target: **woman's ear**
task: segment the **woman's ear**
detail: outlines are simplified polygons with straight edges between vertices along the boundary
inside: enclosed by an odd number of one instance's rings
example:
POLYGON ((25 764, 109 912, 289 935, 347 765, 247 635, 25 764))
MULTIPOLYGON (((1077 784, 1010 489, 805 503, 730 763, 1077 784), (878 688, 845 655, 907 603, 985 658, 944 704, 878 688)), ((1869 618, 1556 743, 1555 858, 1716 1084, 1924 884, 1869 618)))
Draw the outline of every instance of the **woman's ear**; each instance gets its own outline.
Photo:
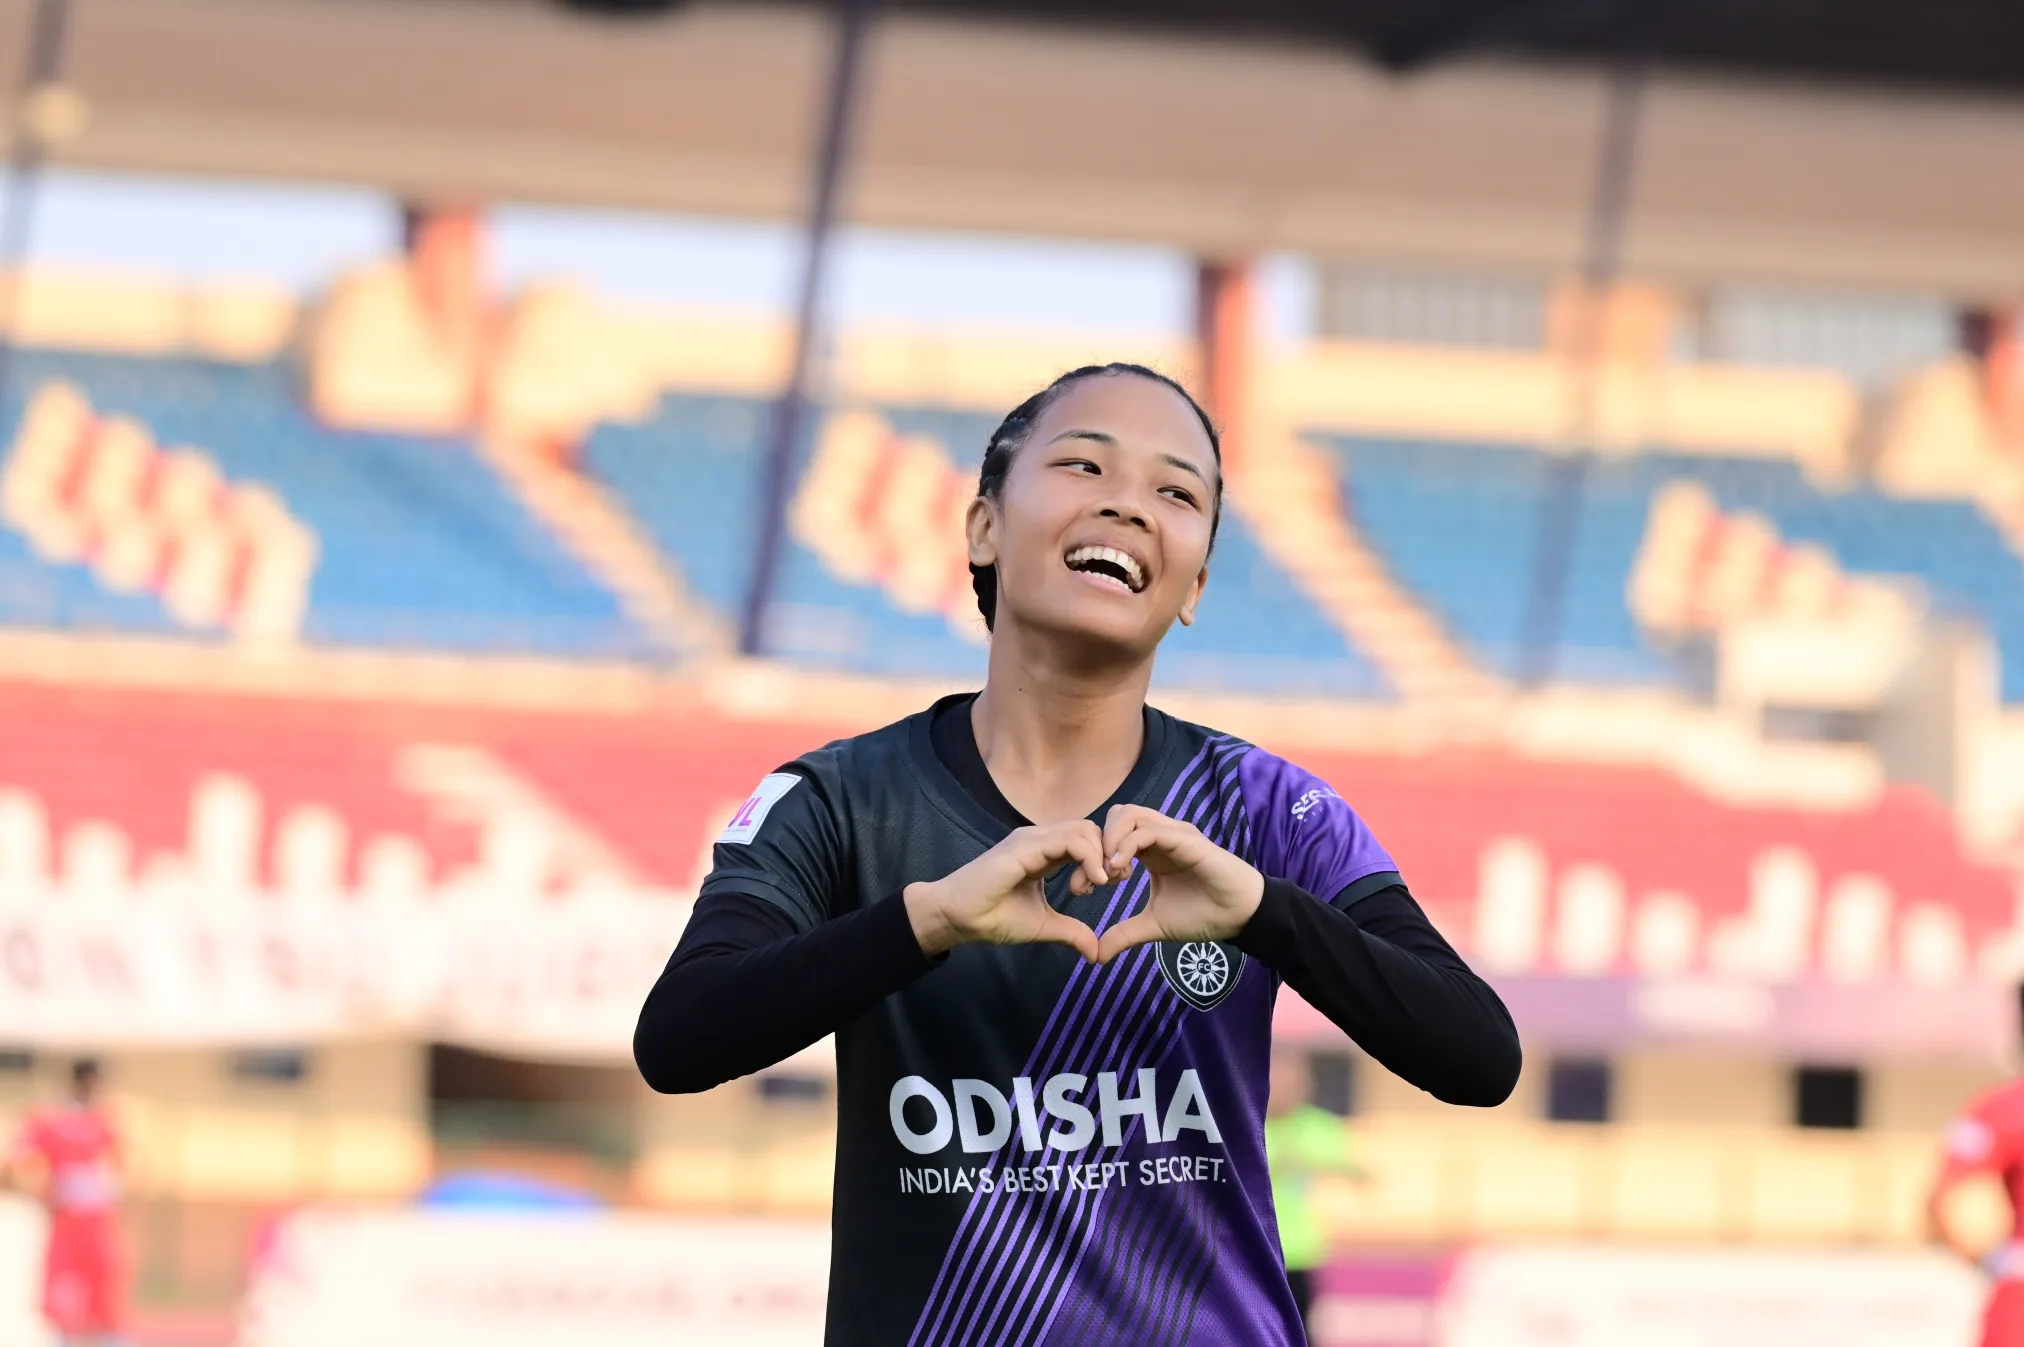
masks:
POLYGON ((1184 626, 1193 626, 1196 610, 1205 587, 1209 572, 1206 564, 1195 578, 1178 614, 1179 620, 1184 626))
POLYGON ((969 565, 983 567, 995 565, 997 560, 995 534, 997 518, 993 504, 987 497, 980 495, 971 500, 966 512, 965 525, 969 565))

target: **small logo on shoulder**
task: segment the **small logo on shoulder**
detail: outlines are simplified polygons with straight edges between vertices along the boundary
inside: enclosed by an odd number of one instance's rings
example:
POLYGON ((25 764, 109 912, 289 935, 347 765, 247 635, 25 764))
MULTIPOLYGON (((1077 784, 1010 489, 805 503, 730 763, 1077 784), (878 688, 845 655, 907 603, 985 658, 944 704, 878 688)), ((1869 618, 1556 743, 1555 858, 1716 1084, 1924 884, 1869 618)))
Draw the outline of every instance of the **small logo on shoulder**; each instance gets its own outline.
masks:
POLYGON ((1291 813, 1296 823, 1303 821, 1310 812, 1327 800, 1341 798, 1338 793, 1331 789, 1322 787, 1309 789, 1295 800, 1291 808, 1291 813))
POLYGON ((716 840, 720 844, 748 844, 753 840, 765 818, 775 804, 803 779, 795 773, 773 773, 763 778, 754 792, 735 813, 716 840))
POLYGON ((1220 1004, 1234 990, 1244 971, 1247 956, 1232 945, 1215 942, 1166 942, 1157 947, 1160 970, 1169 987, 1194 1009, 1205 1012, 1220 1004))

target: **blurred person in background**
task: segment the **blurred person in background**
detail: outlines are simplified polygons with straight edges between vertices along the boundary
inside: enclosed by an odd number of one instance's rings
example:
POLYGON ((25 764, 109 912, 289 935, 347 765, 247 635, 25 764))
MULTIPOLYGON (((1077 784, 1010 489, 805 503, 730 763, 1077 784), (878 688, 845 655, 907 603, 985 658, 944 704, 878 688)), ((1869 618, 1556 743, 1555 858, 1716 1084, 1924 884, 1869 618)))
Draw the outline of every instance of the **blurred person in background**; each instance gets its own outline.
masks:
POLYGON ((1147 368, 1118 364, 1072 370, 1010 412, 990 438, 965 528, 973 583, 991 639, 984 690, 949 697, 894 725, 811 752, 766 777, 720 836, 691 921, 641 1013, 633 1048, 645 1081, 662 1092, 698 1092, 769 1066, 835 1032, 838 1128, 826 1342, 832 1347, 954 1347, 1006 1341, 1125 1347, 1184 1338, 1203 1347, 1296 1347, 1307 1338, 1277 1244, 1264 1139, 1273 1004, 1282 980, 1388 1068, 1447 1102, 1489 1107, 1506 1099, 1518 1076, 1521 1047, 1506 1008, 1428 922, 1372 832, 1333 788, 1285 759, 1145 704, 1157 650, 1174 622, 1192 623, 1207 575, 1223 489, 1220 445, 1209 418, 1179 384, 1147 368))
POLYGON ((122 1151, 112 1120, 100 1101, 101 1069, 96 1059, 82 1058, 73 1063, 68 1101, 34 1112, 26 1119, 6 1159, 4 1177, 9 1186, 21 1186, 38 1193, 48 1213, 43 1310, 65 1347, 93 1343, 106 1347, 124 1341, 128 1270, 119 1218, 123 1181, 122 1151))
POLYGON ((1328 1258, 1330 1242, 1327 1226, 1314 1203, 1314 1190, 1321 1177, 1336 1176, 1363 1184, 1369 1177, 1355 1160, 1352 1135, 1346 1121, 1314 1102, 1311 1063, 1307 1051, 1282 1046, 1274 1052, 1264 1131, 1275 1211, 1288 1278, 1304 1322, 1312 1332, 1313 1308, 1317 1292, 1316 1275, 1328 1258))
MULTIPOLYGON (((1986 1274, 1991 1282, 1981 1347, 2024 1347, 2024 1077, 1984 1092, 1950 1125, 1944 1138, 1942 1167, 1929 1193, 1926 1211, 1931 1238, 1986 1274), (1975 1248, 1949 1213, 1948 1196, 1963 1182, 1978 1174, 1999 1178, 2012 1208, 2012 1235, 1986 1251, 1975 1248)), ((2024 1013, 2024 987, 2019 987, 2019 1010, 2024 1013)))

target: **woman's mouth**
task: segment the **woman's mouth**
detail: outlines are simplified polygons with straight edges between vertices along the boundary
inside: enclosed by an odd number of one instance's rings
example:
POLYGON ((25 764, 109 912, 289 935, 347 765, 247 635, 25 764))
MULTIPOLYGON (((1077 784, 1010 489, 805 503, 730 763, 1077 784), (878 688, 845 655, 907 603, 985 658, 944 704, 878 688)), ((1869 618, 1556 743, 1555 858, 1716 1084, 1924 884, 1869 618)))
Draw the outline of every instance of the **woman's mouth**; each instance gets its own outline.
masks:
POLYGON ((1096 545, 1086 545, 1072 549, 1064 558, 1069 569, 1111 583, 1126 592, 1134 594, 1141 592, 1145 584, 1145 569, 1136 559, 1120 549, 1096 545))

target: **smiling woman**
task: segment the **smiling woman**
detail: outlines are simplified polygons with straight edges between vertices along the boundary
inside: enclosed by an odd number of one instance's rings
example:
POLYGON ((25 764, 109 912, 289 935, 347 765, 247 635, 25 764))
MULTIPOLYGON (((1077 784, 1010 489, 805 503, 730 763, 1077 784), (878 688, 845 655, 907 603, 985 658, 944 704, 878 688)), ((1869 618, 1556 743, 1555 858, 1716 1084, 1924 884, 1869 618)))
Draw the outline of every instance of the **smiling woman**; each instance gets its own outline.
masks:
POLYGON ((978 603, 993 633, 986 683, 886 728, 813 751, 764 779, 721 837, 690 926, 642 1011, 634 1053, 647 1082, 663 1091, 698 1091, 777 1062, 831 1032, 837 1033, 839 1126, 828 1344, 1302 1344, 1304 1311, 1280 1260, 1263 1136, 1273 1003, 1282 983, 1295 989, 1381 1063, 1447 1102, 1491 1106, 1508 1096, 1519 1070, 1518 1040, 1501 1003, 1427 923, 1385 850, 1335 790, 1282 758, 1145 705, 1157 649, 1175 622, 1192 623, 1206 583, 1223 491, 1215 427, 1180 384, 1138 365, 1075 369, 1017 407, 992 436, 965 530, 978 603))
MULTIPOLYGON (((994 505, 1002 518, 1003 493, 1017 451, 1031 436, 1034 426, 1066 392, 1091 379, 1125 379, 1102 390, 1117 396, 1157 399, 1157 389, 1163 388, 1191 413, 1198 435, 1180 434, 1181 445, 1159 452, 1157 467, 1190 476, 1165 486, 1162 493, 1201 514, 1201 499, 1207 498, 1208 537, 1204 563, 1220 519, 1222 492, 1220 438, 1210 418, 1179 383, 1143 365, 1117 362, 1071 370, 1009 412, 988 442, 980 474, 978 499, 971 512, 973 585, 987 628, 995 628, 997 582, 996 559, 980 564, 975 555, 980 508, 987 522, 994 505), (1190 438, 1206 442, 1208 461, 1186 451, 1190 438)), ((1054 435, 1045 448, 1056 452, 1054 464, 1099 479, 1105 468, 1093 455, 1117 455, 1122 445, 1110 431, 1078 426, 1066 428, 1054 435), (1079 456, 1073 452, 1079 443, 1087 452, 1079 456)), ((1092 542, 1077 556, 1065 558, 1071 569, 1101 574, 1107 572, 1135 592, 1142 592, 1148 579, 1143 561, 1124 548, 1106 548, 1092 542)), ((1193 621, 1193 602, 1175 615, 1185 624, 1193 621)))

